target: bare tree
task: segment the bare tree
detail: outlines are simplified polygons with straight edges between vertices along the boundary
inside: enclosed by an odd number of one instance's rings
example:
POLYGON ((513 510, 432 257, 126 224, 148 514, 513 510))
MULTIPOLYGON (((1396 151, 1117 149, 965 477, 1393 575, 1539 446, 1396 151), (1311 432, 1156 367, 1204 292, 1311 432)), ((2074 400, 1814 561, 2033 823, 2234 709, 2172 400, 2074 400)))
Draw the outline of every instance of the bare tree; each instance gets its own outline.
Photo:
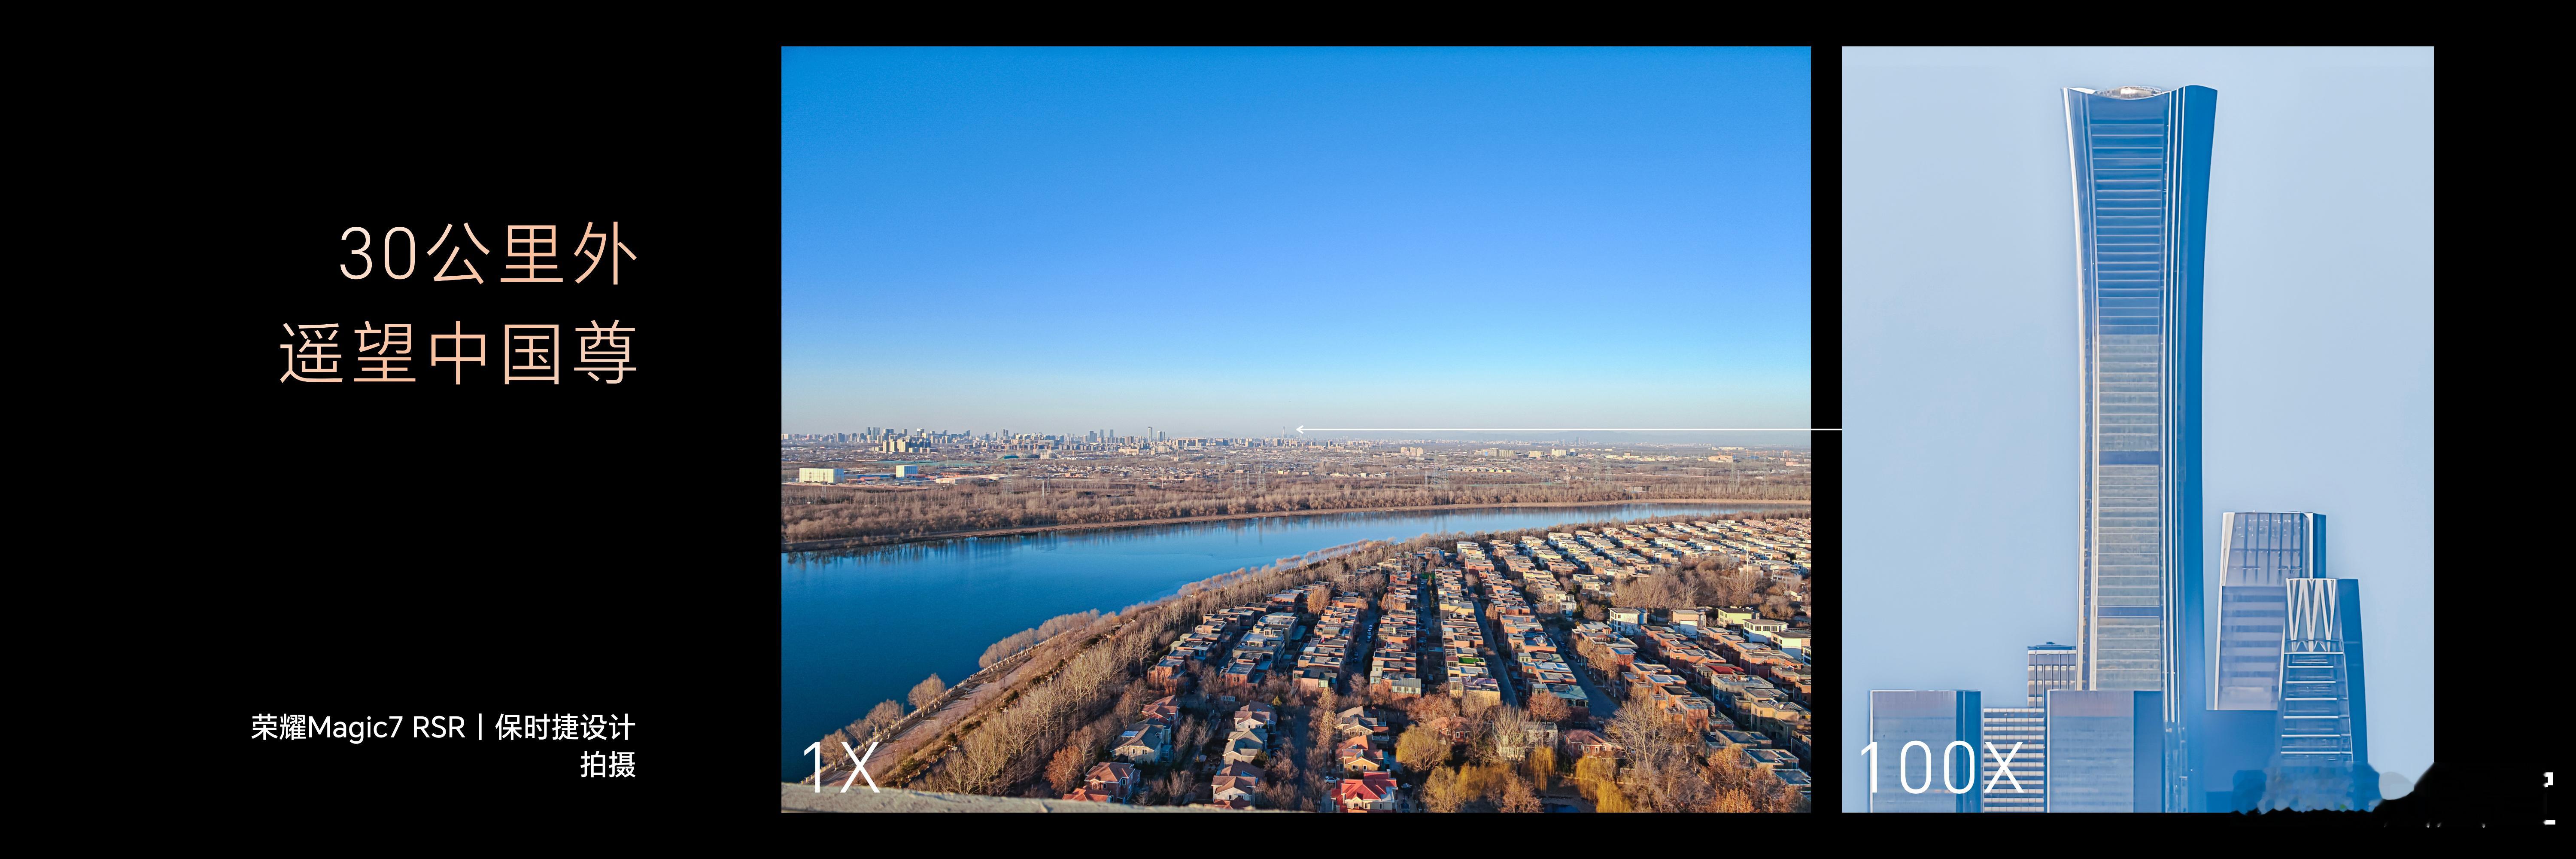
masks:
POLYGON ((1539 721, 1554 724, 1561 724, 1571 717, 1571 709, 1562 699, 1551 693, 1536 693, 1531 696, 1529 715, 1539 721))
POLYGON ((1089 760, 1082 750, 1072 745, 1067 745, 1057 751, 1047 768, 1047 778, 1058 794, 1068 793, 1084 783, 1089 760))
POLYGON ((1436 730, 1427 726, 1417 725, 1397 736, 1395 757, 1400 765, 1415 773, 1428 773, 1445 763, 1451 749, 1451 744, 1439 736, 1436 730))
POLYGON ((1535 813, 1543 810, 1543 804, 1528 781, 1515 773, 1506 777, 1496 803, 1498 810, 1513 813, 1535 813))
POLYGON ((908 694, 908 700, 912 703, 916 710, 924 708, 937 701, 946 689, 946 685, 937 674, 933 673, 923 681, 912 688, 908 694))

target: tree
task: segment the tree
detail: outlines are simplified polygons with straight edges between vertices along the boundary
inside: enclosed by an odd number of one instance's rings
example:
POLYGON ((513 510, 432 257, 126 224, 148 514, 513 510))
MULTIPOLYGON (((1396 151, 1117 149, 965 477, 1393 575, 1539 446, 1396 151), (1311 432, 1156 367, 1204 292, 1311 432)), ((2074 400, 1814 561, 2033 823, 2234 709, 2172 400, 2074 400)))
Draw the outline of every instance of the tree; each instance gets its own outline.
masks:
POLYGON ((908 699, 917 711, 924 708, 937 701, 947 688, 937 673, 933 673, 923 681, 912 688, 908 694, 908 699))
POLYGON ((904 712, 901 704, 890 699, 881 702, 867 712, 861 719, 850 726, 849 733, 855 741, 862 742, 874 737, 877 732, 890 727, 902 718, 904 712))
POLYGON ((1597 603, 1585 602, 1582 612, 1585 619, 1591 621, 1600 621, 1606 619, 1606 611, 1597 603))
POLYGON ((1541 693, 1532 695, 1529 710, 1530 715, 1540 721, 1552 724, 1560 724, 1571 717, 1571 709, 1562 699, 1553 694, 1541 693))
POLYGON ((1463 807, 1469 799, 1469 795, 1462 784, 1458 768, 1440 768, 1432 771, 1423 789, 1423 802, 1431 812, 1452 813, 1463 807))
POLYGON ((1605 782, 1600 786, 1596 800, 1596 811, 1600 813, 1628 813, 1636 810, 1615 782, 1605 782))
MULTIPOLYGON (((1528 744, 1528 729, 1534 724, 1526 711, 1506 706, 1494 709, 1489 730, 1491 741, 1490 745, 1498 752, 1504 749, 1525 749, 1528 744)), ((1533 699, 1547 697, 1538 694, 1533 699)))
POLYGON ((1331 592, 1329 588, 1313 588, 1307 595, 1305 602, 1307 611, 1312 614, 1321 615, 1328 606, 1331 599, 1331 592))
POLYGON ((1046 777, 1059 795, 1073 791, 1078 786, 1084 784, 1087 771, 1088 755, 1075 745, 1068 744, 1056 752, 1047 769, 1046 777))
POLYGON ((1506 778, 1496 803, 1497 808, 1503 812, 1516 813, 1532 813, 1542 811, 1544 806, 1528 781, 1515 774, 1506 778))
POLYGON ((844 744, 851 742, 849 734, 837 729, 821 739, 819 751, 823 769, 831 770, 849 759, 844 744))
POLYGON ((1450 751, 1450 744, 1439 736, 1435 729, 1418 725, 1404 731, 1398 738, 1396 746, 1396 758, 1399 764, 1415 772, 1429 772, 1445 763, 1450 751))
POLYGON ((1531 749, 1526 760, 1526 767, 1534 784, 1536 789, 1543 792, 1551 787, 1556 768, 1556 755, 1553 746, 1541 745, 1531 749))

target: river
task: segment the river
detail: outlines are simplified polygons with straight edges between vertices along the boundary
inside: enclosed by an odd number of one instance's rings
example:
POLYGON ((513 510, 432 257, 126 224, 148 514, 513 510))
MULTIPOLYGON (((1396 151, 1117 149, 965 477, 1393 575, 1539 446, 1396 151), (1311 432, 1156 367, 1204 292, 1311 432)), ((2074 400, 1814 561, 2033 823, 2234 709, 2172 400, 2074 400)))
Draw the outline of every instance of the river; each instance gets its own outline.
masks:
POLYGON ((1182 584, 1358 540, 1405 540, 1428 533, 1534 528, 1565 523, 1648 517, 1687 517, 1805 506, 1798 504, 1640 504, 1545 508, 1500 508, 1382 513, 1363 512, 1088 530, 906 544, 832 555, 782 555, 782 780, 793 781, 810 774, 814 764, 803 748, 885 699, 902 700, 909 688, 935 671, 949 684, 973 673, 987 645, 1053 616, 1095 609, 1105 612, 1175 594, 1182 584))

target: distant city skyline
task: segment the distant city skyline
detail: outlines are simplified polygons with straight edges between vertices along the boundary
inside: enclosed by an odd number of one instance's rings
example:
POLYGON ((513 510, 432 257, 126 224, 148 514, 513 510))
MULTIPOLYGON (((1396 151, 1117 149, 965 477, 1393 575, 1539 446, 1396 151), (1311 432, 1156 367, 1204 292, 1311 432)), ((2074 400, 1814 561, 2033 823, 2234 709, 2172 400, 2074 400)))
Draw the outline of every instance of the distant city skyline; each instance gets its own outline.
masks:
POLYGON ((838 432, 904 415, 912 426, 1165 428, 1175 435, 1265 436, 1295 425, 1525 427, 1534 411, 1648 427, 1810 427, 1810 84, 1806 49, 1501 50, 1497 49, 891 49, 782 52, 782 432, 838 432))
MULTIPOLYGON (((2431 49, 2094 48, 1854 49, 1844 52, 1844 422, 1853 436, 1844 483, 1849 578, 1846 698, 1877 689, 2005 690, 2027 683, 2022 652, 2035 641, 2078 642, 2080 530, 2062 526, 2081 493, 2077 464, 2102 452, 2069 399, 2083 394, 2076 325, 2086 310, 2068 286, 2079 265, 2069 200, 2070 144, 2062 87, 2207 86, 2227 95, 2212 146, 2202 323, 2198 516, 2156 523, 2160 538, 2189 528, 2215 535, 2224 511, 2309 511, 2333 516, 2335 573, 2369 583, 2358 609, 2375 635, 2366 743, 2371 765, 2412 779, 2432 763, 2433 627, 2413 621, 2432 609, 2432 534, 2431 161, 2431 49), (1981 622, 1964 625, 1934 606, 1970 601, 1981 622)), ((2199 550, 2158 564, 2199 567, 2203 617, 2217 611, 2216 540, 2201 539, 2199 550)), ((1846 757, 1843 807, 1868 808, 1867 768, 1846 757)), ((2199 801, 2232 787, 2231 774, 2204 772, 2191 785, 2199 801)), ((1845 712, 1844 735, 1866 736, 1866 717, 1845 712)), ((2049 767, 2093 765, 2047 748, 2049 767)), ((2208 667, 2199 657, 2159 658, 2162 665, 2208 667)), ((2208 648, 2210 630, 2187 641, 2208 648)))
POLYGON ((1148 425, 1070 430, 1012 426, 1002 427, 948 427, 917 425, 871 424, 840 429, 809 431, 781 431, 785 436, 808 436, 865 433, 873 429, 902 433, 923 432, 933 434, 967 433, 979 437, 992 433, 1028 434, 1065 437, 1080 440, 1093 431, 1105 430, 1116 437, 1146 437, 1154 433, 1170 439, 1199 438, 1301 438, 1323 442, 1346 440, 1417 440, 1447 443, 1482 442, 1507 443, 1578 443, 1586 445, 1647 444, 1805 449, 1812 447, 1812 432, 1695 433, 1674 432, 1494 433, 1448 432, 1425 433, 1296 431, 1292 428, 1266 433, 1198 433, 1148 425))

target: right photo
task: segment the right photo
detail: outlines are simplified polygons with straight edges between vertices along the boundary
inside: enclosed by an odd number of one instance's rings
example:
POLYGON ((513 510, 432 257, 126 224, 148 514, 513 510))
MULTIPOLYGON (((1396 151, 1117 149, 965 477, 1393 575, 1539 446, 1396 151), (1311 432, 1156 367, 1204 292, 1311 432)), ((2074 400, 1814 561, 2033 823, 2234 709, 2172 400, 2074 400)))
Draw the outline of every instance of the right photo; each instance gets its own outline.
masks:
POLYGON ((2433 535, 2434 49, 2428 48, 1845 48, 1841 58, 1843 378, 1848 462, 1841 792, 1844 811, 1987 813, 2234 813, 2237 821, 2404 825, 2467 786, 2435 748, 2437 618, 2433 535))

